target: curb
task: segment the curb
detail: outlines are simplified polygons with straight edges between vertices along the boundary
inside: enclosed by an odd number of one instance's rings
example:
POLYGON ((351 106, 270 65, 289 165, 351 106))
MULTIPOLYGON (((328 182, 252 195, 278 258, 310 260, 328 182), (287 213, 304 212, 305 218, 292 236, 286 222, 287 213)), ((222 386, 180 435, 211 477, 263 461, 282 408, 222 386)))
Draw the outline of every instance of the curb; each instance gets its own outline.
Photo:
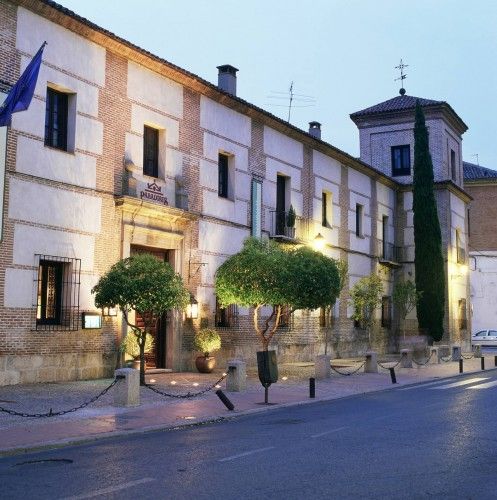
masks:
POLYGON ((102 440, 105 441, 126 436, 131 436, 162 431, 173 431, 196 427, 203 425, 233 420, 252 415, 281 409, 348 399, 395 390, 401 388, 412 387, 435 381, 443 381, 484 372, 497 371, 497 366, 483 370, 478 370, 442 377, 437 377, 406 384, 396 384, 385 388, 336 397, 322 397, 314 399, 307 399, 295 402, 276 404, 269 406, 262 406, 258 408, 252 408, 222 415, 216 415, 200 418, 194 422, 179 422, 149 426, 136 429, 115 431, 88 436, 73 438, 65 438, 40 444, 0 449, 0 458, 61 448, 68 446, 76 446, 102 440))

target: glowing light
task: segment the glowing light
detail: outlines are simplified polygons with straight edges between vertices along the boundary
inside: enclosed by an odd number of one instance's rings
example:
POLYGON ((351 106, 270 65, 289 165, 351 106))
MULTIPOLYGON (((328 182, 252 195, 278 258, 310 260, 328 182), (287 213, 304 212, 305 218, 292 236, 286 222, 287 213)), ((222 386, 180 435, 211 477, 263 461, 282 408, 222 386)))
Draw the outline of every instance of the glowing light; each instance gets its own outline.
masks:
POLYGON ((315 249, 319 251, 323 249, 325 245, 326 242, 324 237, 321 233, 317 233, 319 234, 315 237, 313 242, 315 249))
POLYGON ((215 384, 215 388, 221 388, 221 385, 217 384, 216 386, 215 384))
POLYGON ((192 420, 197 418, 194 416, 184 416, 186 417, 182 417, 187 420, 192 420))
POLYGON ((154 379, 150 379, 150 383, 154 383, 157 381, 154 379))
POLYGON ((173 381, 170 382, 171 385, 176 385, 177 383, 177 382, 173 380, 173 381))
POLYGON ((227 373, 223 373, 222 375, 223 377, 227 376, 227 373))
POLYGON ((199 385, 199 383, 195 382, 194 381, 193 386, 195 386, 195 387, 199 385))
POLYGON ((284 376, 285 377, 282 377, 283 382, 284 381, 288 380, 288 377, 284 376))

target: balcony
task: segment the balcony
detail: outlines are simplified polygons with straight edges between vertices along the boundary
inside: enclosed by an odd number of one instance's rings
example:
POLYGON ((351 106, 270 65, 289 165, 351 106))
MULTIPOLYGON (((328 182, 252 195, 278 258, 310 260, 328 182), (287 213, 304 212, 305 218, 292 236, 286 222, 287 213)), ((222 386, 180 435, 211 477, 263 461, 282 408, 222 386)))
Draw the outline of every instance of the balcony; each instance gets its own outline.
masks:
POLYGON ((399 267, 402 260, 402 248, 391 243, 381 240, 377 240, 377 256, 380 263, 394 267, 399 267))
POLYGON ((301 241, 306 238, 308 231, 308 220, 296 215, 294 227, 287 227, 287 221, 288 211, 280 211, 272 210, 270 213, 270 237, 276 239, 285 240, 290 242, 301 241))

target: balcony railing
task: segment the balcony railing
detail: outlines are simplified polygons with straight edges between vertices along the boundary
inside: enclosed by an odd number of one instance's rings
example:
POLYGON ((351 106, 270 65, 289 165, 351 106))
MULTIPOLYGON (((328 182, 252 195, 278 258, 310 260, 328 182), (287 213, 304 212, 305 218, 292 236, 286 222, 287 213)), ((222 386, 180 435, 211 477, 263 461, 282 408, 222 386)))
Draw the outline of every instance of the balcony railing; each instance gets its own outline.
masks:
POLYGON ((292 240, 301 240, 306 238, 308 230, 308 220, 296 215, 294 227, 288 227, 287 222, 288 211, 278 211, 274 210, 270 212, 270 237, 292 240))
POLYGON ((400 263, 402 260, 402 248, 391 243, 381 240, 377 240, 377 256, 380 262, 396 264, 400 263))

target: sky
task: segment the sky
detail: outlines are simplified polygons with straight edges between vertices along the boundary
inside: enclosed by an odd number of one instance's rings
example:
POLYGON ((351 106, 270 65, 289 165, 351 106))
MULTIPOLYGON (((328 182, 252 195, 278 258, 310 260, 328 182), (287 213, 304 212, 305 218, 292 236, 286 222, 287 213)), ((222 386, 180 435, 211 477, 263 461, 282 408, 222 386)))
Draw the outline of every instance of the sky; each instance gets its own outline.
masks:
POLYGON ((359 156, 359 135, 348 114, 397 96, 400 86, 396 67, 402 58, 407 67, 404 86, 409 95, 448 102, 469 127, 463 138, 463 160, 479 164, 497 170, 497 138, 496 134, 497 100, 494 94, 497 84, 497 1, 491 0, 140 0, 58 0, 67 8, 139 46, 217 85, 217 65, 230 64, 238 68, 237 91, 238 96, 284 119, 288 119, 288 89, 293 81, 293 93, 308 96, 295 99, 290 123, 306 131, 310 121, 322 122, 322 139, 355 156, 359 156))

